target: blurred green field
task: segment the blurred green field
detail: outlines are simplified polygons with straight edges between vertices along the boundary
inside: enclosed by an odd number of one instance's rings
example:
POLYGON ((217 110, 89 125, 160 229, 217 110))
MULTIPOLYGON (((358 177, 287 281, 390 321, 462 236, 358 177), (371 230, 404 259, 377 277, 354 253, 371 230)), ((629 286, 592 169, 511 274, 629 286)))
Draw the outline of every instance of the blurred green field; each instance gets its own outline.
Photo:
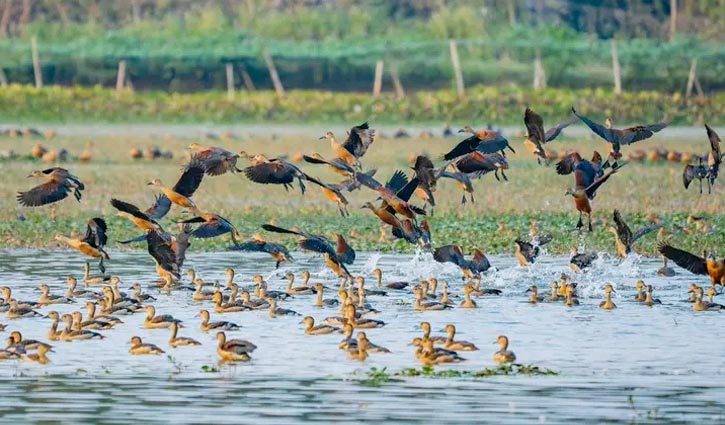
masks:
MULTIPOLYGON (((599 220, 611 220, 612 208, 621 209, 633 230, 645 224, 647 214, 656 213, 668 223, 676 245, 699 252, 705 247, 719 249, 724 241, 725 183, 717 182, 711 195, 697 193, 697 182, 686 192, 682 185, 683 164, 664 161, 631 163, 601 188, 594 203, 595 231, 591 234, 573 232, 577 217, 571 198, 564 196, 565 189, 573 183, 573 177, 556 175, 553 164, 548 167, 538 165, 522 144, 523 137, 509 134, 509 139, 518 153, 510 156, 509 182, 498 182, 492 174, 474 181, 476 204, 460 205, 461 191, 449 180, 442 180, 435 195, 438 205, 429 220, 435 244, 459 243, 467 250, 477 246, 490 253, 513 252, 515 237, 527 235, 532 218, 537 220, 542 231, 553 234, 556 238, 548 247, 549 253, 567 253, 572 246, 614 252, 613 236, 599 220), (713 230, 708 233, 675 231, 676 226, 687 226, 688 215, 704 216, 713 230)), ((51 238, 57 232, 83 231, 87 218, 104 216, 109 222, 111 240, 123 239, 140 233, 127 221, 116 216, 108 201, 114 196, 146 208, 152 203, 155 191, 145 184, 157 176, 170 186, 174 183, 186 158, 186 148, 191 141, 271 156, 288 155, 292 161, 299 153, 318 152, 327 157, 332 156, 328 142, 318 140, 308 129, 297 136, 270 136, 233 135, 214 140, 188 136, 142 137, 118 134, 93 138, 92 159, 85 164, 76 160, 91 138, 59 134, 51 139, 1 137, 0 152, 12 150, 21 157, 0 160, 3 177, 0 187, 0 247, 56 247, 51 238), (25 177, 34 169, 46 168, 50 165, 26 156, 36 142, 50 149, 68 149, 71 161, 60 164, 79 176, 87 186, 80 204, 69 198, 59 203, 55 220, 49 219, 49 208, 23 208, 16 203, 14 194, 41 182, 25 177), (156 146, 173 151, 172 160, 131 160, 129 150, 135 146, 142 148, 156 146)), ((350 240, 355 249, 408 252, 414 247, 401 242, 380 242, 380 224, 370 211, 359 208, 363 202, 376 198, 372 191, 364 189, 347 194, 351 216, 343 219, 315 185, 308 185, 308 192, 303 196, 296 190, 287 192, 280 186, 254 184, 241 175, 225 175, 204 180, 194 199, 201 209, 219 213, 234 222, 244 237, 258 231, 261 224, 275 218, 283 226, 296 225, 311 232, 357 234, 350 240)), ((414 137, 407 139, 378 138, 363 159, 365 168, 377 167, 379 180, 386 180, 395 169, 409 170, 413 154, 426 153, 435 159, 459 141, 460 137, 423 139, 414 137)), ((696 153, 706 153, 708 145, 704 132, 693 131, 691 139, 671 139, 664 134, 634 146, 649 151, 658 148, 696 153)), ((605 143, 588 136, 580 139, 564 138, 549 145, 555 150, 576 149, 588 157, 595 148, 606 153, 605 143)), ((192 250, 218 250, 229 245, 228 236, 215 240, 195 241, 192 250)), ((323 167, 300 163, 305 171, 326 181, 335 182, 340 178, 323 167)), ((634 246, 640 254, 654 254, 656 235, 648 235, 634 246)), ((168 228, 186 216, 175 206, 162 223, 168 228)), ((294 239, 268 235, 270 239, 293 245, 294 239)), ((344 135, 344 124, 330 129, 344 135)), ((625 147, 625 156, 633 147, 625 147)))

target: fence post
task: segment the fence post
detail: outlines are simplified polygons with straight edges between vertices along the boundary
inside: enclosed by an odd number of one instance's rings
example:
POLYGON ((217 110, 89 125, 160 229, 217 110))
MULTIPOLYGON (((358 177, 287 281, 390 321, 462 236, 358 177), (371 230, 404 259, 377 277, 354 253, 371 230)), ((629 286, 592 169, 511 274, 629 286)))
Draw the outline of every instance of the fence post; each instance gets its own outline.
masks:
POLYGON ((42 88, 43 84, 38 51, 37 42, 37 38, 34 34, 31 39, 32 60, 34 72, 35 84, 37 88, 42 88))
POLYGON ((225 66, 226 73, 227 95, 228 99, 233 99, 235 90, 234 85, 234 76, 233 67, 232 63, 226 63, 225 66))
POLYGON ((252 91, 256 90, 256 88, 250 75, 246 69, 246 65, 242 64, 240 66, 240 73, 245 87, 248 91, 252 91))
POLYGON ((693 88, 695 84, 696 77, 697 59, 693 58, 691 62, 686 89, 686 96, 687 98, 691 97, 693 88))
POLYGON ((612 39, 610 43, 611 45, 612 67, 613 72, 614 88, 614 94, 621 94, 622 90, 621 79, 621 71, 616 40, 612 39))
POLYGON ((373 86, 372 97, 375 98, 379 96, 382 90, 384 64, 384 60, 378 60, 375 67, 374 82, 373 86))
POLYGON ((463 76, 456 41, 450 38, 449 43, 449 49, 455 77, 457 93, 459 98, 465 98, 465 90, 463 76))
POLYGON ((401 99, 405 98, 405 92, 401 82, 399 76, 397 69, 397 66, 393 65, 390 68, 390 74, 394 87, 396 94, 396 99, 401 99))
POLYGON ((265 48, 262 53, 276 92, 279 97, 285 97, 285 92, 283 86, 273 61, 267 49, 265 48))
POLYGON ((542 60, 541 59, 541 52, 537 49, 535 54, 534 63, 534 77, 533 88, 538 91, 547 87, 546 75, 542 60))
POLYGON ((670 18, 669 33, 669 37, 670 43, 674 38, 676 33, 677 13, 678 15, 677 6, 677 0, 670 0, 670 18))
POLYGON ((126 71, 127 63, 125 59, 119 61, 118 65, 116 85, 116 91, 120 91, 124 88, 126 81, 126 71))

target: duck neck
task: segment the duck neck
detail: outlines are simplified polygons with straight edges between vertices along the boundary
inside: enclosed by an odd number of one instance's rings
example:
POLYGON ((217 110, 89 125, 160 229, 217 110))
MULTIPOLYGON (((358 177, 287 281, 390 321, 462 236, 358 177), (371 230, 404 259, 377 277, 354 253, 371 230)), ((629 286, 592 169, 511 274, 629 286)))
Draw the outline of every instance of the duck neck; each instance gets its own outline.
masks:
POLYGON ((379 273, 375 276, 377 276, 377 287, 382 287, 382 273, 379 273))
POLYGON ((650 292, 646 292, 645 297, 645 303, 652 303, 653 301, 652 297, 652 293, 650 292))
POLYGON ((174 324, 171 327, 171 335, 170 340, 174 340, 177 338, 178 328, 179 327, 174 324))

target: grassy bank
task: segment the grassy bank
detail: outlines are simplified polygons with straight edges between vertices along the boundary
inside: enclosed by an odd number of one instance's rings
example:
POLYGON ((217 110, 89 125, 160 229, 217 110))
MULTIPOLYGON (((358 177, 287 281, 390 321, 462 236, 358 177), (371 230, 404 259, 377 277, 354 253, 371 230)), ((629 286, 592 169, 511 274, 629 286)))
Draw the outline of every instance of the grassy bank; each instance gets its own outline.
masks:
MULTIPOLYGON (((442 180, 436 195, 438 206, 430 220, 435 244, 459 243, 468 248, 478 246, 492 253, 513 252, 513 239, 527 234, 531 220, 537 220, 542 231, 554 234, 555 240, 547 247, 550 253, 565 253, 573 246, 585 245, 589 249, 613 252, 613 237, 601 221, 611 222, 611 209, 620 208, 634 230, 645 224, 647 215, 655 212, 668 223, 668 229, 675 232, 675 244, 699 253, 704 247, 718 249, 725 240, 725 205, 722 201, 725 190, 721 181, 716 184, 712 195, 699 195, 696 187, 685 192, 681 181, 682 163, 631 163, 601 188, 594 203, 595 233, 580 235, 572 231, 577 218, 570 198, 564 196, 565 189, 574 183, 572 176, 557 176, 553 167, 539 166, 523 147, 520 136, 510 139, 519 154, 510 155, 511 169, 507 171, 509 182, 498 182, 490 175, 474 182, 476 203, 460 206, 461 192, 450 181, 442 180), (676 230, 678 226, 690 227, 686 220, 689 215, 704 216, 712 231, 708 234, 696 231, 689 233, 676 230)), ((0 247, 49 247, 55 232, 83 231, 87 218, 104 215, 109 221, 111 240, 123 239, 139 233, 127 221, 114 216, 109 200, 116 197, 145 206, 152 202, 154 193, 145 183, 157 176, 170 185, 177 178, 186 147, 192 139, 166 138, 133 138, 117 135, 94 140, 93 157, 89 163, 72 162, 64 164, 87 184, 81 204, 69 199, 58 204, 57 220, 48 220, 47 208, 34 209, 18 207, 14 196, 17 190, 26 190, 38 182, 25 177, 31 170, 48 166, 36 160, 20 159, 2 161, 4 177, 0 185, 0 247), (158 145, 175 153, 174 160, 130 160, 128 150, 133 146, 145 147, 158 145)), ((380 241, 380 223, 367 211, 358 207, 376 196, 366 189, 347 194, 351 216, 345 220, 313 185, 303 197, 297 190, 287 193, 280 187, 253 184, 242 176, 227 175, 204 180, 194 199, 202 209, 217 212, 231 219, 245 237, 258 230, 261 224, 275 218, 283 226, 297 225, 311 232, 357 234, 350 241, 357 249, 410 252, 411 247, 400 242, 380 241)), ((387 139, 379 138, 364 158, 365 165, 378 168, 378 179, 385 180, 395 168, 405 169, 409 166, 409 153, 427 152, 435 158, 459 139, 387 139)), ((314 138, 281 137, 247 137, 202 141, 231 149, 294 157, 301 152, 319 152, 330 157, 329 144, 314 138)), ((691 152, 705 152, 708 143, 704 135, 694 140, 674 140, 658 137, 638 146, 648 149, 662 148, 691 152)), ((44 143, 48 148, 69 150, 71 155, 79 155, 88 140, 84 138, 66 138, 62 134, 44 143)), ((603 143, 592 139, 576 140, 566 139, 551 146, 556 149, 575 148, 588 156, 593 149, 605 150, 603 143)), ((0 138, 0 150, 12 149, 24 155, 33 143, 26 139, 0 138)), ((208 241, 195 241, 193 250, 217 250, 229 245, 228 238, 208 241)), ((304 170, 327 181, 338 181, 336 177, 325 169, 302 163, 304 170)), ((649 235, 635 245, 637 252, 655 254, 655 235, 649 235)), ((162 224, 167 227, 184 217, 175 207, 162 224)), ((294 240, 270 235, 271 239, 293 246, 294 240)), ((342 133, 345 127, 335 126, 331 130, 342 133)))
POLYGON ((620 122, 651 122, 667 118, 672 124, 697 125, 703 122, 722 125, 725 114, 725 92, 706 98, 686 99, 678 93, 632 92, 617 95, 605 90, 583 90, 551 89, 536 91, 514 87, 490 87, 480 86, 469 88, 465 99, 458 99, 454 91, 446 90, 413 93, 401 101, 387 93, 374 100, 368 93, 344 93, 317 91, 291 91, 282 100, 270 91, 240 92, 232 100, 223 92, 206 92, 190 94, 170 94, 163 92, 117 92, 106 88, 63 87, 55 86, 39 89, 29 86, 11 85, 0 90, 0 113, 5 121, 13 120, 30 123, 86 122, 99 123, 173 123, 304 122, 308 123, 351 122, 367 120, 381 124, 438 123, 447 122, 506 125, 520 125, 524 106, 532 105, 548 119, 562 119, 569 116, 570 107, 575 106, 582 112, 610 115, 620 122))

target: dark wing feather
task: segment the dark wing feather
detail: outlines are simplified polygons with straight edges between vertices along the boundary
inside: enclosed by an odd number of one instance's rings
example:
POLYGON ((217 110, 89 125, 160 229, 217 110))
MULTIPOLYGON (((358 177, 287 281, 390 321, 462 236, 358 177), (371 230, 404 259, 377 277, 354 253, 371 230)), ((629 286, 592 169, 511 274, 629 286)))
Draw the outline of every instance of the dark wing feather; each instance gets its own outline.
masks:
POLYGON ((687 189, 696 175, 696 173, 695 166, 689 164, 687 165, 686 165, 683 171, 683 182, 685 189, 687 189))
POLYGON ((400 170, 396 170, 390 179, 386 182, 385 187, 391 191, 391 192, 396 193, 402 189, 408 183, 408 179, 404 172, 400 170))
POLYGON ((32 207, 40 206, 56 202, 66 198, 72 189, 66 182, 48 181, 25 192, 19 192, 16 196, 18 203, 23 206, 32 207))
POLYGON ((192 232, 191 226, 187 225, 183 225, 181 231, 176 236, 176 262, 178 269, 181 269, 185 261, 185 254, 187 250, 190 245, 190 239, 192 232))
POLYGON ((489 154, 502 151, 506 148, 510 150, 515 153, 515 151, 510 145, 507 139, 498 133, 495 138, 488 140, 479 143, 475 149, 476 151, 489 154))
POLYGON ((557 138, 561 133, 564 129, 578 121, 574 118, 567 121, 563 122, 552 128, 546 131, 545 136, 545 142, 549 142, 557 138))
POLYGON ((400 190, 396 194, 397 197, 402 200, 407 202, 413 194, 419 183, 418 178, 414 177, 400 190))
POLYGON ((85 237, 81 240, 98 249, 102 249, 107 243, 107 223, 101 218, 93 218, 88 222, 85 237))
POLYGON ((631 242, 634 243, 640 238, 664 226, 662 225, 664 224, 654 224, 640 229, 632 235, 631 242))
POLYGON ((347 264, 353 264, 356 254, 354 250, 347 242, 342 235, 338 234, 337 237, 337 246, 336 253, 338 258, 342 263, 347 264))
POLYGON ((452 150, 442 156, 446 160, 451 160, 474 151, 481 141, 476 135, 472 135, 455 146, 452 150))
POLYGON ((557 174, 562 175, 567 175, 573 172, 576 166, 582 159, 580 155, 576 152, 574 152, 569 154, 563 159, 556 164, 556 168, 557 174))
POLYGON ((292 230, 282 228, 274 225, 268 224, 264 224, 261 226, 264 230, 277 233, 289 234, 293 234, 302 236, 305 234, 304 233, 292 230))
POLYGON ((134 243, 139 242, 146 241, 147 239, 147 233, 146 235, 145 233, 141 235, 128 240, 118 241, 119 243, 124 244, 134 243))
POLYGON ((703 258, 695 255, 683 250, 675 248, 668 244, 667 242, 662 241, 659 242, 657 247, 659 252, 666 257, 674 262, 679 266, 686 269, 694 274, 704 275, 708 275, 706 260, 703 258))
POLYGON ((722 160, 721 145, 721 141, 718 134, 712 128, 705 124, 705 126, 710 143, 712 156, 715 163, 719 165, 722 160))
POLYGON ((668 123, 663 122, 655 124, 643 126, 637 126, 618 131, 619 136, 619 143, 623 145, 631 144, 652 137, 657 132, 667 127, 668 123))
POLYGON ((178 269, 176 253, 172 249, 168 236, 164 235, 157 231, 149 231, 147 235, 148 251, 149 253, 163 269, 178 276, 178 269))
POLYGON ((539 252, 539 248, 528 242, 517 239, 515 242, 519 248, 520 252, 526 259, 530 263, 534 262, 535 258, 537 257, 539 252))
POLYGON ((195 237, 200 238, 211 238, 219 236, 234 231, 233 227, 229 226, 229 224, 222 220, 213 219, 213 220, 208 221, 195 229, 191 234, 195 237))
POLYGON ((248 167, 244 169, 245 176, 255 183, 268 184, 291 184, 294 180, 294 176, 284 164, 273 162, 267 162, 248 167))
POLYGON ((365 173, 356 173, 355 176, 356 180, 361 184, 373 190, 378 190, 384 186, 374 178, 371 174, 365 173))
POLYGON ((298 245, 300 249, 330 255, 333 260, 337 258, 336 252, 329 244, 318 238, 305 238, 298 241, 298 245))
POLYGON ((139 210, 139 208, 134 205, 124 201, 119 200, 114 198, 110 202, 113 207, 118 210, 124 212, 133 216, 140 219, 150 222, 155 223, 154 219, 153 219, 145 213, 139 210))
POLYGON ((628 225, 626 223, 621 216, 619 210, 615 209, 613 212, 613 217, 616 227, 617 234, 620 239, 625 246, 630 247, 633 242, 634 242, 632 232, 628 225))
POLYGON ((572 112, 583 122, 596 134, 605 140, 611 143, 618 142, 616 134, 614 130, 606 128, 604 125, 597 123, 582 115, 578 114, 574 108, 571 108, 572 112))
POLYGON ((588 199, 593 199, 597 190, 602 184, 608 180, 610 176, 616 172, 616 170, 611 170, 600 177, 589 186, 586 189, 586 195, 590 198, 588 199))
POLYGON ((372 144, 374 140, 374 130, 369 129, 368 123, 364 122, 363 124, 351 128, 347 140, 343 143, 343 147, 349 152, 357 158, 362 157, 365 153, 370 144, 372 144))
POLYGON ((472 260, 468 262, 468 269, 475 273, 481 273, 487 271, 491 266, 489 261, 485 254, 481 250, 476 249, 473 256, 472 260))
POLYGON ((533 111, 527 107, 525 111, 524 118, 525 125, 527 129, 528 135, 529 140, 536 144, 539 149, 542 149, 542 145, 547 141, 544 132, 543 124, 543 120, 541 116, 533 111))
POLYGON ((162 195, 157 195, 154 203, 151 207, 146 210, 147 215, 154 220, 159 220, 163 218, 169 211, 172 204, 169 198, 165 195, 161 194, 162 195))
POLYGON ((193 158, 186 166, 182 174, 176 184, 174 185, 173 190, 183 196, 187 197, 191 197, 201 184, 206 168, 201 160, 193 158))
POLYGON ((467 267, 467 262, 464 257, 460 246, 454 245, 446 245, 435 249, 433 255, 434 259, 438 262, 450 262, 460 267, 467 267))

